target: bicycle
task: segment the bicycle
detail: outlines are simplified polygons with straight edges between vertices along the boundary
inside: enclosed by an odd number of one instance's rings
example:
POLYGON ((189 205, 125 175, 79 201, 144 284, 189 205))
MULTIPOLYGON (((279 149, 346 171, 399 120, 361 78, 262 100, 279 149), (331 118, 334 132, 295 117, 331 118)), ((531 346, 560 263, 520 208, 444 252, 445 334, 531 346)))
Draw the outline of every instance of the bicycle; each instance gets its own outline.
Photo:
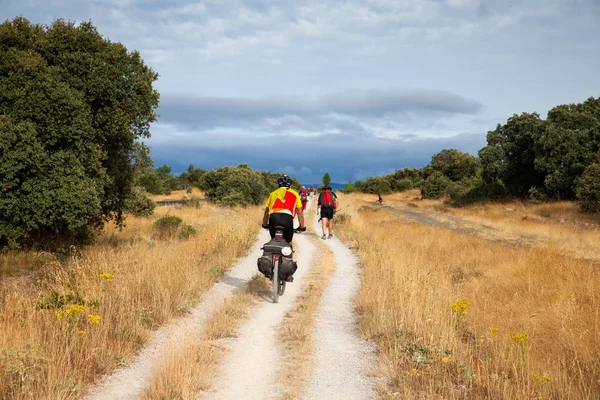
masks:
MULTIPOLYGON (((284 226, 275 226, 275 237, 261 247, 263 254, 258 260, 258 269, 272 281, 273 303, 278 303, 279 296, 283 295, 285 291, 287 280, 295 271, 297 267, 292 258, 294 251, 292 245, 283 238, 284 226)), ((295 229, 296 233, 304 232, 306 229, 303 230, 295 229)), ((263 226, 263 228, 268 229, 268 226, 263 226)))

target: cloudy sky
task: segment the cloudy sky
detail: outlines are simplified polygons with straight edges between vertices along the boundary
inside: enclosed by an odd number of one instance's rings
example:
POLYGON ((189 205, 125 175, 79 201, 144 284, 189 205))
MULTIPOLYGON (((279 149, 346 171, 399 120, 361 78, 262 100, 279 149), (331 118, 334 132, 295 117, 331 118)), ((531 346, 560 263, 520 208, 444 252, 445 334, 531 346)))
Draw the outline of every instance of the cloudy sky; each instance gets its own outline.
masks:
POLYGON ((105 37, 140 51, 146 62, 161 75, 156 85, 161 94, 160 120, 152 127, 152 154, 158 165, 168 163, 178 173, 191 164, 205 168, 247 163, 255 168, 285 171, 307 182, 316 182, 328 170, 336 183, 390 172, 406 166, 423 167, 434 153, 448 146, 474 153, 485 144, 485 133, 515 113, 536 111, 544 115, 552 106, 600 96, 600 0, 248 0, 0 0, 0 20, 22 15, 34 22, 49 23, 58 17, 75 21, 91 20, 105 37))

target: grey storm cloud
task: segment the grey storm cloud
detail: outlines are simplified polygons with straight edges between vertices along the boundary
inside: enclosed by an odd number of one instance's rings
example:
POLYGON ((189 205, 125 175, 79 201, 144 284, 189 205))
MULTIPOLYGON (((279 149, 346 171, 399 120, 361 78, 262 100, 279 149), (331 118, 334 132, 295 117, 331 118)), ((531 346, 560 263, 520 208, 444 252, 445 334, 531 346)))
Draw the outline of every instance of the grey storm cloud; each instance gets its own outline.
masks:
POLYGON ((313 98, 304 98, 296 96, 273 96, 256 99, 207 97, 188 95, 166 95, 162 97, 159 112, 162 122, 185 122, 189 125, 199 126, 223 121, 252 120, 283 117, 289 115, 308 117, 332 113, 354 117, 380 117, 390 114, 408 112, 426 112, 456 114, 474 114, 483 107, 480 103, 453 93, 439 90, 409 89, 391 89, 387 90, 350 90, 343 92, 337 92, 313 98))
POLYGON ((330 168, 335 181, 360 178, 408 166, 424 166, 435 152, 447 147, 475 153, 485 142, 485 133, 515 113, 536 111, 543 115, 556 104, 575 103, 600 93, 599 0, 349 0, 341 2, 314 0, 206 0, 0 0, 0 21, 21 15, 34 22, 48 24, 59 17, 77 22, 91 20, 104 37, 139 51, 146 63, 161 76, 155 85, 161 94, 160 120, 153 127, 150 141, 157 164, 166 163, 181 171, 191 163, 207 168, 244 163, 263 169, 296 171, 301 179, 319 179, 323 168, 330 168))
POLYGON ((475 154, 485 143, 485 136, 480 134, 463 134, 445 138, 424 138, 411 140, 378 138, 352 134, 323 135, 313 141, 300 137, 290 137, 286 139, 286 151, 283 151, 281 141, 267 138, 258 139, 244 135, 233 135, 217 133, 199 135, 198 140, 175 138, 153 147, 153 155, 159 166, 161 162, 168 162, 177 171, 182 171, 190 164, 173 160, 197 160, 194 164, 199 167, 210 169, 216 166, 235 165, 245 162, 254 168, 277 171, 295 171, 295 177, 305 182, 319 182, 324 172, 330 172, 334 181, 341 183, 383 173, 388 173, 404 167, 420 167, 431 158, 431 155, 445 148, 451 147, 475 154), (347 168, 350 162, 353 168, 347 168))

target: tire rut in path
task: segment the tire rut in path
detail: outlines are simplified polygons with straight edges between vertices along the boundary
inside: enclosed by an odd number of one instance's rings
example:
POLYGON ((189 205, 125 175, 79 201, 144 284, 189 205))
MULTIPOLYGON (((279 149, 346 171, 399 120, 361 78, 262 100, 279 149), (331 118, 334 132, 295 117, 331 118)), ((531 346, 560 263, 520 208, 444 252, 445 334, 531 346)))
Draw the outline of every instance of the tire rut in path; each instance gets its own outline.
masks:
MULTIPOLYGON (((324 240, 334 255, 335 270, 321 300, 320 310, 317 316, 314 335, 315 367, 306 392, 306 399, 339 399, 343 400, 358 399, 372 399, 376 397, 375 388, 375 379, 369 376, 369 368, 374 366, 376 362, 372 346, 360 338, 357 326, 357 321, 354 311, 356 293, 360 285, 360 273, 357 259, 348 247, 336 238, 324 240)), ((320 225, 315 223, 315 229, 320 237, 320 225)))
POLYGON ((265 230, 258 233, 258 241, 254 244, 249 253, 243 258, 231 269, 224 274, 220 281, 213 285, 205 294, 198 305, 191 310, 188 317, 182 318, 160 328, 154 333, 151 341, 139 354, 135 361, 127 367, 116 371, 102 379, 97 385, 91 389, 85 399, 92 400, 118 400, 136 399, 143 394, 144 390, 150 385, 153 374, 170 353, 177 351, 185 342, 186 337, 202 336, 203 325, 211 314, 222 305, 224 297, 229 297, 237 291, 247 286, 248 282, 257 273, 256 260, 262 253, 259 244, 268 241, 268 234, 265 230))
POLYGON ((238 337, 224 344, 230 350, 219 370, 218 377, 213 385, 214 391, 202 393, 200 398, 205 399, 260 400, 265 399, 278 398, 282 392, 282 388, 276 380, 281 358, 280 349, 276 344, 280 324, 285 314, 295 302, 296 297, 300 292, 304 277, 311 267, 313 262, 314 245, 308 235, 296 234, 294 238, 294 246, 297 251, 298 269, 294 276, 294 283, 287 284, 285 294, 279 298, 279 303, 274 304, 269 297, 250 314, 251 319, 242 326, 238 337))

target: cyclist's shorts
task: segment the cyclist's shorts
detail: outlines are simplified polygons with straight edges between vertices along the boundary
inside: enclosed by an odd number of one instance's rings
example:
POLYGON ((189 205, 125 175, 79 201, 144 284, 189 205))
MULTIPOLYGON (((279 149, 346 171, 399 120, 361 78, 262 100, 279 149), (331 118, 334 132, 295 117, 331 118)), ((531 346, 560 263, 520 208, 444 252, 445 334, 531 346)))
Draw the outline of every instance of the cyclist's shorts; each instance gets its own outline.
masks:
POLYGON ((331 220, 332 220, 334 215, 333 211, 334 211, 332 207, 321 207, 321 218, 325 218, 331 220))
POLYGON ((288 243, 292 241, 294 233, 293 222, 293 218, 291 215, 283 213, 272 213, 269 218, 269 230, 271 238, 275 238, 275 226, 283 226, 283 237, 288 243))

